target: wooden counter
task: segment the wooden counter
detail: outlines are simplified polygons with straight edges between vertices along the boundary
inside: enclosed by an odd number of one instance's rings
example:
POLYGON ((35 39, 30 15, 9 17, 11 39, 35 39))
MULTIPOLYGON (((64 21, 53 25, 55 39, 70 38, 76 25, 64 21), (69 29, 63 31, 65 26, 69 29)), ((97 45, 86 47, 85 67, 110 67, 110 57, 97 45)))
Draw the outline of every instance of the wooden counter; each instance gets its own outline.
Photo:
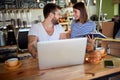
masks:
POLYGON ((120 39, 107 38, 96 38, 96 40, 100 40, 110 42, 120 42, 120 39))
POLYGON ((0 63, 0 79, 3 80, 15 80, 13 79, 18 80, 85 80, 92 79, 106 75, 118 72, 120 71, 120 58, 115 57, 108 55, 107 54, 106 58, 103 59, 101 63, 96 65, 94 64, 86 63, 82 65, 78 65, 66 67, 52 69, 48 70, 44 70, 40 71, 38 67, 37 59, 30 58, 26 60, 22 60, 21 63, 22 61, 22 66, 17 69, 10 70, 6 69, 4 63, 0 63), (104 65, 103 61, 105 60, 108 59, 113 60, 113 62, 115 66, 114 68, 105 68, 104 65))

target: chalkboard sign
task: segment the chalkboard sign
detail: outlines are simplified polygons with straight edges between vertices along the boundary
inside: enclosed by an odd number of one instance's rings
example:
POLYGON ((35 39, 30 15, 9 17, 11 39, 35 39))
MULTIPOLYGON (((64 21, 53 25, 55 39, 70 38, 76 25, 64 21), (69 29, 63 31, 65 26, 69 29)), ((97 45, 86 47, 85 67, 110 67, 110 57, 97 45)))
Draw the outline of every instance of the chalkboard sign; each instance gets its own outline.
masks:
POLYGON ((37 4, 36 0, 1 0, 0 3, 0 9, 13 9, 26 8, 37 8, 36 4, 37 6, 37 4))
MULTIPOLYGON (((23 8, 21 9, 28 8, 26 9, 31 8, 42 8, 48 3, 53 3, 53 0, 40 0, 38 3, 37 0, 0 0, 0 9, 16 9, 23 8)), ((56 2, 55 3, 61 7, 65 7, 65 1, 63 0, 55 0, 56 2)))

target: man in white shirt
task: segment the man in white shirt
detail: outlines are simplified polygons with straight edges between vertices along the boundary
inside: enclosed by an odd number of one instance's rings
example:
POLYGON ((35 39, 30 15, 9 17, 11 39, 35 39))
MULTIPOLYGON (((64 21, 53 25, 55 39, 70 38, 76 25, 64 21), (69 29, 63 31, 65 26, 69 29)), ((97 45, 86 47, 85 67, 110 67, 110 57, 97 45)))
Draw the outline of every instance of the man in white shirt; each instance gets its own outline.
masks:
POLYGON ((37 49, 36 45, 37 47, 37 42, 42 41, 48 41, 53 40, 66 39, 66 34, 63 32, 65 32, 63 28, 59 23, 59 18, 60 18, 62 17, 60 13, 61 13, 60 7, 52 3, 48 3, 50 4, 46 4, 43 10, 44 18, 45 18, 44 21, 33 25, 30 30, 28 34, 28 49, 32 56, 36 58, 37 56, 37 49))

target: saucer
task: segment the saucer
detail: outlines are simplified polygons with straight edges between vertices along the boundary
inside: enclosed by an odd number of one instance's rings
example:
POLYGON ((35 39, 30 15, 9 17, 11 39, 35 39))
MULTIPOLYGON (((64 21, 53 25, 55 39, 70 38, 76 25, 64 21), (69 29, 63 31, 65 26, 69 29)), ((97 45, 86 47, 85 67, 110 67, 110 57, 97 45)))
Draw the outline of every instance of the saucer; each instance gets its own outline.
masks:
POLYGON ((8 69, 15 69, 19 68, 22 64, 21 60, 20 62, 19 60, 17 65, 12 67, 8 66, 5 64, 5 68, 8 69))

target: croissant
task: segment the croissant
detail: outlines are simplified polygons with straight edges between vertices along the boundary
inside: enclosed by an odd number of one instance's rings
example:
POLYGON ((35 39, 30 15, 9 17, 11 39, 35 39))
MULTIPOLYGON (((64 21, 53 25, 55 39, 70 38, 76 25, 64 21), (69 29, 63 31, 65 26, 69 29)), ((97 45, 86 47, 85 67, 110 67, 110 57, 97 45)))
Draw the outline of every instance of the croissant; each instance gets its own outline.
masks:
POLYGON ((97 64, 101 62, 102 57, 100 51, 96 51, 98 50, 94 51, 91 53, 90 54, 89 59, 88 57, 88 62, 92 63, 93 64, 97 64))

